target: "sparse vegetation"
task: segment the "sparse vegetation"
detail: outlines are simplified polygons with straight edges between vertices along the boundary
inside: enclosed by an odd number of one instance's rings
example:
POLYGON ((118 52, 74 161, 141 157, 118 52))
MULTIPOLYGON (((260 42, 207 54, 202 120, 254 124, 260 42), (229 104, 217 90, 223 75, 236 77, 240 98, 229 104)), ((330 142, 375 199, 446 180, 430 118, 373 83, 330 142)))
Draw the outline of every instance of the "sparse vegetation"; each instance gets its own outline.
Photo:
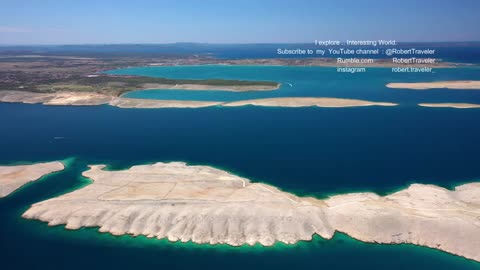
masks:
MULTIPOLYGON (((0 57, 0 91, 9 90, 39 92, 46 93, 60 91, 70 91, 95 92, 110 95, 118 96, 125 92, 134 90, 143 89, 145 85, 161 85, 172 86, 185 84, 233 87, 270 87, 274 88, 279 84, 275 82, 212 79, 202 80, 173 79, 136 76, 109 75, 102 73, 107 70, 136 66, 144 66, 149 64, 161 62, 167 65, 175 63, 178 59, 119 58, 89 58, 69 56, 26 56, 18 55, 16 56, 0 57)), ((183 64, 195 64, 198 59, 185 58, 183 64)))

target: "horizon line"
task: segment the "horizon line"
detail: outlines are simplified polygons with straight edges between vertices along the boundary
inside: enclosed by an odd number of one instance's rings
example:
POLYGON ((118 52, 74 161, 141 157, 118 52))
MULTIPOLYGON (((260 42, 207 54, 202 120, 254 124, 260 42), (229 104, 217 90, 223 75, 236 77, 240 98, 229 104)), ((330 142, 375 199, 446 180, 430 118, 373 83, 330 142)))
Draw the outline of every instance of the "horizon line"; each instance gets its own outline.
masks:
MULTIPOLYGON (((0 43, 0 46, 8 47, 13 46, 95 46, 118 45, 175 45, 179 44, 206 45, 275 45, 279 44, 296 45, 307 45, 318 46, 311 42, 248 42, 228 43, 194 42, 178 42, 156 43, 136 43, 134 42, 130 43, 124 42, 126 43, 38 43, 20 44, 6 43, 4 44, 0 43)), ((480 40, 467 40, 463 41, 397 41, 398 44, 407 43, 480 43, 480 40)), ((390 40, 388 39, 364 39, 367 40, 377 41, 380 40, 390 40)), ((342 42, 347 40, 333 39, 325 39, 328 40, 337 40, 342 42)))

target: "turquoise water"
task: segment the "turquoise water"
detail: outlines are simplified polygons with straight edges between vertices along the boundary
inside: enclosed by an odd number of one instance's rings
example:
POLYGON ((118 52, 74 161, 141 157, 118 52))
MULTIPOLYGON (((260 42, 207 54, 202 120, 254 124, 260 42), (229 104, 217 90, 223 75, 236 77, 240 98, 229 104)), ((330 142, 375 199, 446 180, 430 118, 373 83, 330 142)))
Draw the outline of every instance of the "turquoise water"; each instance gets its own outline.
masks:
MULTIPOLYGON (((226 269, 264 268, 269 269, 480 269, 480 263, 431 249, 409 245, 379 245, 362 243, 340 234, 328 241, 316 236, 313 241, 291 246, 278 244, 272 248, 212 246, 126 236, 119 237, 98 233, 95 228, 69 231, 60 226, 50 228, 45 223, 22 219, 21 214, 32 204, 84 186, 90 181, 80 176, 89 164, 109 164, 113 170, 158 161, 185 161, 191 164, 211 165, 257 181, 265 182, 299 195, 313 195, 321 198, 333 194, 355 191, 371 191, 384 194, 403 188, 414 182, 434 184, 449 188, 480 179, 480 124, 480 110, 464 110, 444 108, 426 108, 415 106, 417 102, 437 101, 479 102, 480 92, 439 90, 417 91, 386 89, 383 84, 392 81, 407 81, 406 77, 398 77, 381 68, 367 74, 339 75, 328 68, 284 67, 207 67, 142 68, 111 71, 119 73, 178 78, 217 78, 277 80, 285 84, 279 91, 243 93, 218 92, 208 93, 185 91, 179 94, 184 99, 210 99, 211 94, 221 100, 250 98, 265 95, 333 96, 399 102, 401 107, 310 108, 214 107, 198 109, 123 109, 107 106, 50 106, 0 103, 0 164, 68 159, 68 169, 26 186, 8 197, 0 200, 0 257, 3 269, 98 269, 226 269), (285 85, 292 82, 292 89, 285 85)), ((442 69, 431 75, 406 75, 412 81, 425 80, 429 76, 441 79, 478 79, 478 69, 442 69)), ((154 91, 137 91, 126 95, 148 95, 156 93, 152 98, 175 98, 172 92, 154 91)))
POLYGON ((203 100, 228 101, 261 98, 280 97, 332 97, 362 99, 376 101, 396 102, 405 105, 414 105, 418 103, 439 102, 475 102, 480 103, 480 95, 474 91, 464 90, 451 90, 441 89, 426 91, 420 91, 393 89, 385 88, 386 84, 392 82, 407 82, 457 80, 475 80, 480 78, 480 68, 476 67, 460 68, 450 68, 434 69, 434 73, 392 73, 390 68, 369 68, 367 72, 354 74, 338 73, 335 68, 323 67, 258 66, 228 66, 207 65, 203 66, 144 67, 109 71, 108 74, 127 75, 138 75, 179 79, 227 79, 273 81, 282 83, 281 89, 275 91, 249 92, 206 91, 170 90, 158 90, 136 91, 125 93, 125 97, 136 98, 182 100, 203 100))

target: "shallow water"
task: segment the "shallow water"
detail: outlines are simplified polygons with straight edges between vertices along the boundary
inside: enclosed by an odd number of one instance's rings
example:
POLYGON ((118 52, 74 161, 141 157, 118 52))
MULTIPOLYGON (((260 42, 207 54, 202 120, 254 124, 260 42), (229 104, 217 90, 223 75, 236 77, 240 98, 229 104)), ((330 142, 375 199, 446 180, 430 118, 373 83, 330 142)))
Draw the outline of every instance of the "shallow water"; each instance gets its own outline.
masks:
POLYGON ((455 90, 439 89, 424 91, 401 89, 391 89, 384 86, 392 82, 410 82, 456 80, 478 80, 480 76, 480 67, 456 68, 442 68, 434 69, 434 73, 392 73, 390 68, 368 68, 367 72, 354 74, 338 73, 335 68, 325 67, 264 66, 229 66, 207 65, 200 66, 146 67, 122 69, 109 71, 108 74, 125 75, 137 75, 178 79, 225 79, 275 81, 282 84, 280 89, 271 91, 238 92, 218 91, 159 90, 134 91, 124 94, 125 97, 136 98, 182 100, 197 100, 228 101, 260 98, 283 97, 331 97, 361 99, 377 101, 393 102, 413 106, 419 103, 440 102, 461 102, 480 103, 480 95, 478 91, 466 90, 455 90))

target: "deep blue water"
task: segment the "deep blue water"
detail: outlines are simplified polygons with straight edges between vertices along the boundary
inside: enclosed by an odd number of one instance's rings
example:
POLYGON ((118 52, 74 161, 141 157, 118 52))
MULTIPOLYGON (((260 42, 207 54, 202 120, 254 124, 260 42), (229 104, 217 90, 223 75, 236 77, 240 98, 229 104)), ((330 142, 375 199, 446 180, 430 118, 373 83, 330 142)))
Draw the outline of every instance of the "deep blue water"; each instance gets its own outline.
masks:
POLYGON ((2 223, 0 253, 6 269, 48 268, 53 269, 93 269, 97 268, 140 269, 167 267, 187 269, 192 267, 242 269, 249 267, 272 269, 309 269, 316 267, 343 269, 406 269, 479 269, 478 263, 430 249, 406 245, 377 245, 360 243, 340 234, 331 241, 319 239, 292 247, 281 245, 271 248, 237 248, 200 246, 192 244, 172 244, 162 241, 128 237, 116 237, 97 233, 94 229, 67 231, 60 227, 50 228, 44 223, 22 219, 20 215, 30 204, 58 195, 85 184, 86 180, 78 177, 88 164, 104 162, 118 168, 149 162, 174 160, 187 161, 192 164, 208 164, 228 170, 257 181, 262 181, 299 194, 313 194, 319 197, 338 192, 371 190, 382 193, 396 190, 412 182, 433 183, 447 187, 479 179, 480 147, 478 143, 480 110, 435 109, 416 107, 341 108, 337 109, 307 108, 292 109, 251 107, 188 109, 121 109, 107 106, 89 107, 53 107, 38 105, 2 104, 0 106, 0 121, 2 125, 0 136, 0 163, 76 158, 67 170, 27 186, 6 199, 0 200, 0 216, 2 223))
POLYGON ((179 79, 210 79, 217 78, 245 80, 273 81, 282 83, 281 89, 273 91, 237 92, 221 91, 156 90, 136 91, 127 93, 124 97, 156 99, 229 101, 260 98, 281 97, 328 97, 349 98, 400 103, 402 105, 415 106, 419 103, 452 102, 461 102, 480 103, 480 95, 477 91, 440 89, 425 91, 420 91, 400 89, 391 89, 384 86, 391 82, 414 82, 452 80, 478 80, 480 76, 480 67, 460 68, 448 68, 434 69, 434 73, 392 73, 390 68, 369 68, 366 73, 349 74, 336 72, 336 68, 324 67, 261 66, 229 66, 207 65, 203 66, 142 67, 108 71, 109 74, 126 75, 138 75, 179 79))
POLYGON ((477 140, 480 136, 480 110, 471 110, 411 107, 317 108, 262 108, 254 107, 186 109, 121 109, 107 106, 91 107, 55 107, 36 105, 0 104, 0 119, 2 126, 0 137, 0 163, 61 159, 69 157, 76 157, 89 162, 107 162, 120 167, 149 162, 171 160, 211 165, 228 170, 257 181, 267 182, 284 189, 307 193, 330 194, 345 190, 388 192, 413 182, 434 183, 448 187, 458 182, 464 182, 480 179, 480 145, 477 140))

